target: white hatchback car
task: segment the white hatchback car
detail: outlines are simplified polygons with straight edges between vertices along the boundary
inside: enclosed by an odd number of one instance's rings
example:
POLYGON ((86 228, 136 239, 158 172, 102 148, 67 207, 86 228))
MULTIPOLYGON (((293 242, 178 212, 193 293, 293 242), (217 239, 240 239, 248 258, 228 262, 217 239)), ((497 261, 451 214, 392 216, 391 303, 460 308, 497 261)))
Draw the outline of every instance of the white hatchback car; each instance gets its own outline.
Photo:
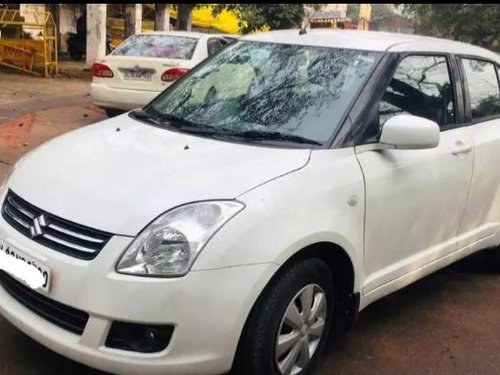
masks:
POLYGON ((128 38, 116 49, 109 55, 93 64, 91 69, 92 75, 92 82, 90 86, 90 94, 93 104, 104 109, 110 117, 144 106, 175 81, 204 59, 218 51, 233 41, 235 37, 218 34, 208 34, 193 32, 171 31, 167 32, 146 32, 133 35, 128 38))
MULTIPOLYGON (((254 375, 303 374, 310 372, 330 333, 351 326, 359 311, 380 298, 478 250, 497 247, 500 243, 500 100, 498 55, 478 47, 446 40, 375 32, 314 30, 302 35, 296 30, 247 35, 197 66, 144 108, 72 132, 48 142, 20 160, 1 189, 0 250, 24 263, 35 265, 45 284, 34 291, 12 270, 0 273, 0 313, 26 334, 55 351, 93 367, 120 374, 220 374, 232 369, 238 374, 254 375)), ((491 251, 492 259, 500 267, 499 251, 491 251)))

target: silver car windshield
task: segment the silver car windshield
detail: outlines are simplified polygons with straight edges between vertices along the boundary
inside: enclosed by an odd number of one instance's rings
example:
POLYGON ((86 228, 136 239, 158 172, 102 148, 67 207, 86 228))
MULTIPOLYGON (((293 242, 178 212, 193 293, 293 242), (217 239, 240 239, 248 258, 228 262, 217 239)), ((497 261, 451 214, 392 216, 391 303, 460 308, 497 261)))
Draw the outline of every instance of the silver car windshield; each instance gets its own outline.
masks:
POLYGON ((226 48, 161 94, 144 109, 147 114, 174 124, 181 122, 181 130, 191 131, 200 128, 207 134, 215 134, 252 139, 264 140, 305 141, 300 143, 322 144, 330 139, 354 97, 380 55, 376 52, 320 47, 244 41, 240 41, 226 48))

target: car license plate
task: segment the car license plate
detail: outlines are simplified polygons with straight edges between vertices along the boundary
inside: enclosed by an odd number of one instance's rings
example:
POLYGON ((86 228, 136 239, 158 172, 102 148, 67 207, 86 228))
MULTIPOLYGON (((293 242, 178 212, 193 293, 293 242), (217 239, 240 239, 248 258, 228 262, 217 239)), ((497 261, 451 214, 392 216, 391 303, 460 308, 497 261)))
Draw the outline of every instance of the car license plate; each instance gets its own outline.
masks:
POLYGON ((123 72, 123 77, 125 80, 144 81, 151 81, 152 79, 152 73, 146 72, 123 72))
MULTIPOLYGON (((50 268, 44 264, 34 259, 11 245, 0 239, 0 252, 2 252, 6 255, 15 257, 15 258, 24 262, 29 265, 31 265, 37 270, 41 273, 44 279, 44 283, 40 289, 38 289, 48 293, 50 288, 51 272, 50 268)), ((6 270, 7 273, 18 280, 25 285, 29 286, 26 282, 10 272, 6 270)))

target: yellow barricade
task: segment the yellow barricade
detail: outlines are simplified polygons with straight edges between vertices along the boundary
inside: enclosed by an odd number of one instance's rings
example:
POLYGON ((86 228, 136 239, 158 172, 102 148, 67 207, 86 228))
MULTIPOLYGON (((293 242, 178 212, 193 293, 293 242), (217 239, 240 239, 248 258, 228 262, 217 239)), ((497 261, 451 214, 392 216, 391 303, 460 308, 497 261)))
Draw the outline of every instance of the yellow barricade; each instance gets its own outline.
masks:
POLYGON ((5 37, 0 38, 0 64, 15 69, 31 73, 37 75, 57 74, 58 67, 57 44, 57 39, 55 23, 50 12, 24 12, 22 15, 19 10, 4 9, 0 11, 0 27, 4 30, 26 27, 39 30, 39 39, 33 39, 5 37), (30 21, 25 21, 26 17, 30 21))

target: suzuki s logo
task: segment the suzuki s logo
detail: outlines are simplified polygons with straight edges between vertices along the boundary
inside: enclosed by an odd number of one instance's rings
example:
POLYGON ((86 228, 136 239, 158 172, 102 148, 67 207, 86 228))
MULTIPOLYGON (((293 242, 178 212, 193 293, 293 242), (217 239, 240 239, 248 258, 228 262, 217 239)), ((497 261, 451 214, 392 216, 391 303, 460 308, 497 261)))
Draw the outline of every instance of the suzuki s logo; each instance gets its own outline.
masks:
POLYGON ((33 219, 33 223, 30 227, 30 232, 31 238, 35 238, 40 236, 43 235, 43 230, 41 229, 47 226, 46 221, 46 220, 43 214, 33 219))

